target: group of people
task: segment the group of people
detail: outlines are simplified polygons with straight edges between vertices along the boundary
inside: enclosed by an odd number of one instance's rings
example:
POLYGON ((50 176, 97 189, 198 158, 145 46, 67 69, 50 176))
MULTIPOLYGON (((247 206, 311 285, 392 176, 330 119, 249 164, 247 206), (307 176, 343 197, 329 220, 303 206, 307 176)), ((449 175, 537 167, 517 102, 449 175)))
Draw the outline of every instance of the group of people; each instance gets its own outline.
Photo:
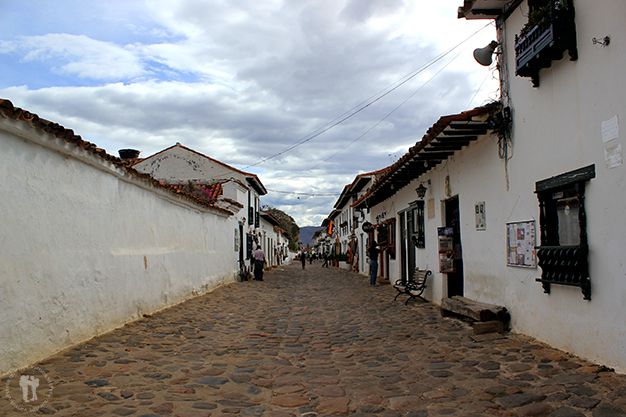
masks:
POLYGON ((307 259, 311 265, 314 260, 322 259, 324 262, 321 267, 328 267, 329 255, 328 250, 320 255, 316 253, 308 253, 304 250, 298 255, 302 265, 302 269, 305 269, 307 259))
MULTIPOLYGON (((370 286, 378 286, 377 282, 378 268, 378 257, 380 253, 380 247, 386 245, 386 242, 378 243, 373 239, 368 249, 368 253, 370 260, 370 286)), ((253 252, 254 266, 254 280, 263 281, 263 270, 265 262, 265 254, 260 245, 258 245, 256 250, 253 252)), ((310 265, 315 257, 317 260, 317 254, 309 253, 303 250, 300 254, 300 260, 302 265, 302 269, 305 269, 306 262, 308 258, 310 265)), ((329 253, 325 252, 322 255, 324 262, 321 267, 328 267, 329 253)))
POLYGON ((317 259, 317 254, 313 253, 308 253, 304 250, 303 249, 299 255, 299 257, 302 265, 302 269, 305 269, 306 261, 308 260, 311 265, 313 261, 317 259))
MULTIPOLYGON (((368 253, 370 260, 370 286, 378 286, 377 282, 378 268, 378 259, 380 252, 380 247, 385 246, 387 242, 378 243, 373 239, 368 249, 368 253)), ((308 254, 303 250, 300 255, 300 259, 302 264, 302 269, 305 269, 306 261, 309 258, 311 263, 315 254, 308 254)), ((327 251, 322 254, 324 262, 321 267, 328 267, 329 255, 327 251)))

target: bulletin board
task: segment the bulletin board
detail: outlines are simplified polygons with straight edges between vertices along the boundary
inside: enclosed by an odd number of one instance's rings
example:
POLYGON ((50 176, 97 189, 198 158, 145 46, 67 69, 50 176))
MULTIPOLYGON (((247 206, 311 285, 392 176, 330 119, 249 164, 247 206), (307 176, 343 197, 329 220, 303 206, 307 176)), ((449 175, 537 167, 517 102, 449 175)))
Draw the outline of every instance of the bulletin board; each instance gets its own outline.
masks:
POLYGON ((536 247, 536 235, 535 220, 527 221, 507 223, 507 265, 512 266, 530 268, 537 268, 536 247))

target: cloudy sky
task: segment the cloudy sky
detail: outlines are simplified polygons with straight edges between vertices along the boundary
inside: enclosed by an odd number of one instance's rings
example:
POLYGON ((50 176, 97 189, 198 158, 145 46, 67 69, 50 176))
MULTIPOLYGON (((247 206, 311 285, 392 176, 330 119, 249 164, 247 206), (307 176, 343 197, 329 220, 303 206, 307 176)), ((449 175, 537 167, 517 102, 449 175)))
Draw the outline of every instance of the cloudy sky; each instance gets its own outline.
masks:
POLYGON ((115 156, 120 148, 140 149, 145 158, 177 142, 237 168, 257 174, 269 191, 261 203, 277 207, 294 217, 300 226, 318 226, 330 212, 340 191, 359 174, 382 169, 401 157, 441 115, 458 113, 498 98, 495 68, 480 67, 473 59, 472 51, 495 38, 495 29, 484 20, 472 22, 456 19, 460 0, 0 0, 0 97, 11 100, 13 104, 66 127, 115 156))

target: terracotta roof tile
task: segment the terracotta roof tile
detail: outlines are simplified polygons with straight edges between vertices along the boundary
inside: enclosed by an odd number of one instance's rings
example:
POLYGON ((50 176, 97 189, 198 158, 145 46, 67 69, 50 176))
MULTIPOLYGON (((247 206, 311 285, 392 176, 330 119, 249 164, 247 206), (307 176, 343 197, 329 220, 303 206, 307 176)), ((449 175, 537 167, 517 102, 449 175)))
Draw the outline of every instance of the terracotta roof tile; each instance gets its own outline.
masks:
POLYGON ((417 155, 452 122, 457 121, 469 121, 476 116, 485 115, 501 107, 501 102, 497 101, 489 104, 456 114, 443 116, 432 126, 430 127, 420 141, 410 148, 407 153, 392 165, 380 171, 383 175, 378 177, 368 191, 355 202, 351 207, 356 207, 368 199, 396 172, 407 164, 417 155))
POLYGON ((170 186, 179 192, 188 194, 210 205, 214 205, 218 198, 218 197, 222 195, 223 191, 221 183, 203 183, 192 181, 187 182, 189 183, 181 184, 173 184, 170 186))

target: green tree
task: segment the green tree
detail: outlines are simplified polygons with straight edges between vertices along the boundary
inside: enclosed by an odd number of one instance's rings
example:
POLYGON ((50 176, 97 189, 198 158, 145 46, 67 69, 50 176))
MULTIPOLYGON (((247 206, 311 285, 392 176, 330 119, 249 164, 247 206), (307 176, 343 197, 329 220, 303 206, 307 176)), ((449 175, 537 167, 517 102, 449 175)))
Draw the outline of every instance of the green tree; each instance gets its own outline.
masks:
POLYGON ((265 211, 269 212, 273 215, 278 219, 280 223, 280 227, 284 230, 289 234, 289 248, 293 251, 297 251, 299 247, 298 242, 299 241, 300 229, 292 217, 281 210, 272 206, 266 205, 261 208, 265 211))

